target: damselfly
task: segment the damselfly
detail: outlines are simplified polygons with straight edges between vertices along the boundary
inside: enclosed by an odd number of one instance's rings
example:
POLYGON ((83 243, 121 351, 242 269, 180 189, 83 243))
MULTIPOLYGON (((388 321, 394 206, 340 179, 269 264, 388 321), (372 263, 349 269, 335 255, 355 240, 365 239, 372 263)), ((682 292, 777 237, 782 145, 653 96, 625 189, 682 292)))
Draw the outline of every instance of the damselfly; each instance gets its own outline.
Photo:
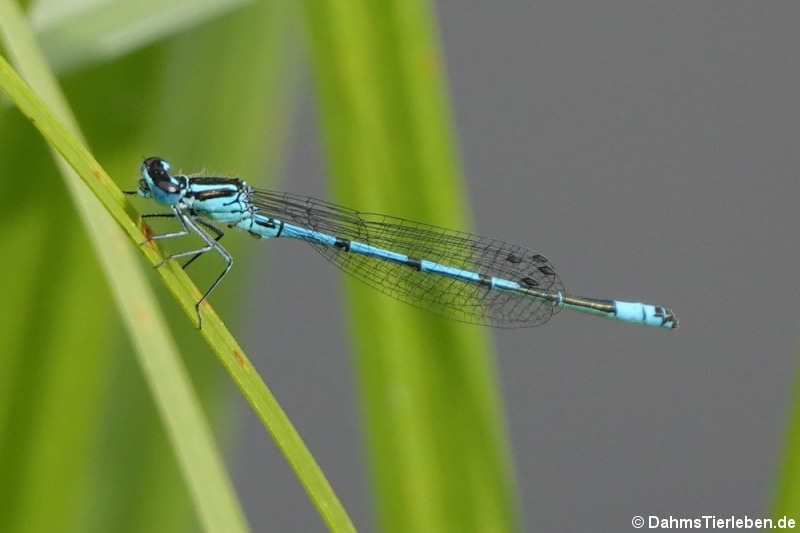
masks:
POLYGON ((150 198, 171 209, 170 213, 146 214, 142 218, 161 217, 177 218, 182 231, 153 235, 144 242, 196 234, 205 244, 200 248, 169 255, 159 266, 172 259, 191 256, 184 268, 205 252, 214 250, 222 256, 227 265, 195 305, 200 325, 200 307, 231 269, 233 258, 218 242, 224 234, 214 223, 244 230, 259 238, 289 238, 305 241, 342 270, 390 296, 456 320, 499 327, 528 327, 543 324, 562 308, 650 326, 677 328, 678 320, 670 309, 656 305, 580 297, 568 295, 552 263, 540 253, 495 239, 380 214, 361 212, 314 198, 269 190, 255 189, 241 179, 171 174, 169 162, 153 156, 142 163, 138 189, 127 193, 150 198))

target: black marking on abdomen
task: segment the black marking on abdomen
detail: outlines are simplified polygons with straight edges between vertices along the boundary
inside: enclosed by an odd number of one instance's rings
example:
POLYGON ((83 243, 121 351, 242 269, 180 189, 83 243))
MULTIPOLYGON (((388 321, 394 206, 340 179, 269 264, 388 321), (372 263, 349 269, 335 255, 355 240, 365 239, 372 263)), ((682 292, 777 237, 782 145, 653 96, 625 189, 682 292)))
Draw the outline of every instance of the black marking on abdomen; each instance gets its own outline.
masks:
POLYGON ((347 239, 336 237, 336 242, 335 240, 334 246, 339 249, 348 252, 350 251, 351 244, 351 240, 347 239))
POLYGON ((284 222, 276 219, 270 218, 266 220, 263 220, 259 218, 253 217, 253 223, 262 227, 273 229, 278 228, 274 238, 280 237, 281 234, 284 228, 284 222))
POLYGON ((491 287, 492 285, 492 277, 484 274, 479 274, 479 284, 483 286, 486 286, 491 287))
POLYGON ((422 269, 421 260, 418 258, 411 257, 409 256, 406 262, 407 265, 417 270, 417 271, 421 271, 422 269))
POLYGON ((259 219, 256 218, 254 221, 257 225, 271 229, 275 229, 276 225, 273 219, 268 219, 267 221, 263 221, 259 219))

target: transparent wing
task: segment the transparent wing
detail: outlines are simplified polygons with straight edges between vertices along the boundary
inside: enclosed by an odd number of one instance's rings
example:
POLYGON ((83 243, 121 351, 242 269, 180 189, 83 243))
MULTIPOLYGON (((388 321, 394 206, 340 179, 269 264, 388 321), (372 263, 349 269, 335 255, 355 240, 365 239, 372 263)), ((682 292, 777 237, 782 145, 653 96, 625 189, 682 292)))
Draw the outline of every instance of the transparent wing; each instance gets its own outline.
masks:
MULTIPOLYGON (((552 292, 565 290, 551 262, 540 253, 498 240, 385 215, 360 212, 318 199, 269 190, 255 190, 252 195, 252 204, 259 209, 259 213, 306 228, 448 266, 517 282, 524 286, 552 292)), ((561 309, 547 303, 506 292, 497 291, 481 285, 416 270, 405 265, 345 251, 338 248, 312 243, 315 249, 342 270, 390 296, 455 320, 498 327, 528 327, 541 325, 561 309)))

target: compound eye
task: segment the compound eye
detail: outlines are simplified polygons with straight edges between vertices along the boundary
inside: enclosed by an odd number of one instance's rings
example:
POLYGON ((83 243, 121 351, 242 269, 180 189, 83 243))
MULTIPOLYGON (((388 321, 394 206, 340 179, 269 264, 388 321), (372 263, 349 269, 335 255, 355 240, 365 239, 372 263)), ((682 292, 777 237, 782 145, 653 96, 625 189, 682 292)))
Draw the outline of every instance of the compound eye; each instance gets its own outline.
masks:
POLYGON ((156 157, 147 158, 143 163, 143 167, 155 186, 167 193, 173 194, 179 192, 179 187, 171 178, 168 173, 170 166, 167 162, 160 158, 156 157))
POLYGON ((166 173, 169 169, 169 164, 161 158, 157 157, 151 157, 146 159, 145 159, 142 165, 143 167, 151 177, 160 173, 166 173))

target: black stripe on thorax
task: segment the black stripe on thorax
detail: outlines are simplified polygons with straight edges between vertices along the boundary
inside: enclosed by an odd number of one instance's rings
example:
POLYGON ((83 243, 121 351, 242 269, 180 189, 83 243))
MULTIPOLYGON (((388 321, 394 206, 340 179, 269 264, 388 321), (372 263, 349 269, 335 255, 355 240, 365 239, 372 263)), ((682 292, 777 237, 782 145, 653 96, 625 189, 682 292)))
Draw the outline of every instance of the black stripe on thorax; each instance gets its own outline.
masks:
POLYGON ((242 187, 242 180, 235 178, 209 177, 190 177, 189 180, 189 184, 210 185, 234 185, 238 189, 242 187))
POLYGON ((190 191, 185 194, 185 198, 191 198, 199 201, 203 201, 218 198, 223 198, 238 195, 238 190, 220 189, 210 189, 203 191, 190 191))

